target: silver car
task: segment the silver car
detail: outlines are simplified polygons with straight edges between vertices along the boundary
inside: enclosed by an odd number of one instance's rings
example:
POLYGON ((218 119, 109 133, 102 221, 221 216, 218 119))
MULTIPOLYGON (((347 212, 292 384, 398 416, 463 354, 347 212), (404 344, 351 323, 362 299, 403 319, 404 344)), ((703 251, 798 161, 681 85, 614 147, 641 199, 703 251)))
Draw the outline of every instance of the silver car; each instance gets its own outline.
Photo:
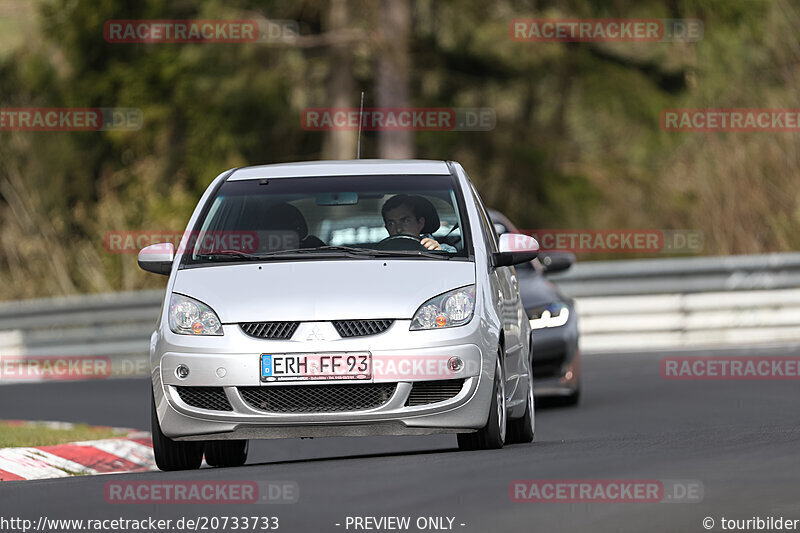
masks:
POLYGON ((537 256, 538 245, 532 237, 514 234, 497 235, 480 198, 461 165, 442 161, 357 160, 297 163, 238 168, 218 175, 203 195, 176 250, 171 242, 142 248, 137 259, 142 269, 169 276, 163 308, 149 346, 152 371, 152 427, 155 458, 161 470, 197 469, 204 458, 210 466, 234 466, 246 463, 249 439, 456 433, 460 449, 491 449, 534 440, 534 403, 531 381, 530 324, 521 300, 514 266, 537 256))

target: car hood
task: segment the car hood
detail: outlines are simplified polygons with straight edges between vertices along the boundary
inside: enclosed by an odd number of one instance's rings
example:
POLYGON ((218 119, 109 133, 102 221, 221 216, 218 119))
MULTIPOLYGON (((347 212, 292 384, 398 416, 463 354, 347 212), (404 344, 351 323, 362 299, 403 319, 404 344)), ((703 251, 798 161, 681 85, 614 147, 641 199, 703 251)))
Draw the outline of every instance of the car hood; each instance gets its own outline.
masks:
POLYGON ((475 266, 472 262, 448 260, 383 260, 348 260, 302 261, 219 265, 178 270, 172 291, 201 301, 214 309, 223 323, 258 321, 322 321, 338 319, 410 319, 422 303, 435 296, 452 289, 475 283, 475 266))

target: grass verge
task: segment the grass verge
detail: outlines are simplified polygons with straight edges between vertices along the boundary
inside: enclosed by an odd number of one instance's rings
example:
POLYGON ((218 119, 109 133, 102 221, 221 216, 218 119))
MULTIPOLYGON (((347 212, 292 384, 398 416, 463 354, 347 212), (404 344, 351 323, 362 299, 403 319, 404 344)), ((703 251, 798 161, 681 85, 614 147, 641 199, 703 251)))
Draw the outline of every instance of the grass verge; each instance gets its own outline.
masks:
POLYGON ((15 447, 29 447, 61 444, 79 441, 104 439, 122 436, 119 432, 110 427, 96 427, 85 424, 68 424, 63 427, 52 427, 42 424, 21 424, 16 422, 0 421, 0 448, 15 447))

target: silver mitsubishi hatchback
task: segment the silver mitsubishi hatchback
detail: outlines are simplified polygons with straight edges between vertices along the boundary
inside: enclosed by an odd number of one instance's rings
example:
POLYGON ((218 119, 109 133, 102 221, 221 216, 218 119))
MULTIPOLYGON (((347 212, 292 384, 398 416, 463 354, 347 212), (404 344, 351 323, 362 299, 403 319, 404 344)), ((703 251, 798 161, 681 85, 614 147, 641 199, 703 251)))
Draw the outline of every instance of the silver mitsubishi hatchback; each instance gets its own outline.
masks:
POLYGON ((460 449, 490 449, 534 440, 534 418, 529 321, 521 302, 514 265, 536 258, 538 245, 532 237, 513 234, 498 236, 474 187, 459 163, 439 161, 355 160, 270 165, 233 169, 218 176, 204 193, 176 250, 171 242, 142 248, 137 259, 142 269, 169 276, 163 308, 150 344, 152 379, 152 431, 156 462, 161 470, 195 469, 205 460, 209 466, 236 466, 246 462, 249 439, 456 433, 460 449))

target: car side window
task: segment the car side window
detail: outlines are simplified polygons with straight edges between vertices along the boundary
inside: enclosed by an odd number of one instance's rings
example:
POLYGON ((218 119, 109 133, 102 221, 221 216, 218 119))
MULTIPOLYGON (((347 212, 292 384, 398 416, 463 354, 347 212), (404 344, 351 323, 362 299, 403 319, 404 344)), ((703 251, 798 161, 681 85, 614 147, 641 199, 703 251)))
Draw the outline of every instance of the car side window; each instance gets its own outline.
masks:
POLYGON ((495 229, 488 216, 482 201, 473 184, 471 182, 470 185, 471 189, 481 221, 487 241, 492 252, 498 252, 499 248, 498 238, 495 229))

